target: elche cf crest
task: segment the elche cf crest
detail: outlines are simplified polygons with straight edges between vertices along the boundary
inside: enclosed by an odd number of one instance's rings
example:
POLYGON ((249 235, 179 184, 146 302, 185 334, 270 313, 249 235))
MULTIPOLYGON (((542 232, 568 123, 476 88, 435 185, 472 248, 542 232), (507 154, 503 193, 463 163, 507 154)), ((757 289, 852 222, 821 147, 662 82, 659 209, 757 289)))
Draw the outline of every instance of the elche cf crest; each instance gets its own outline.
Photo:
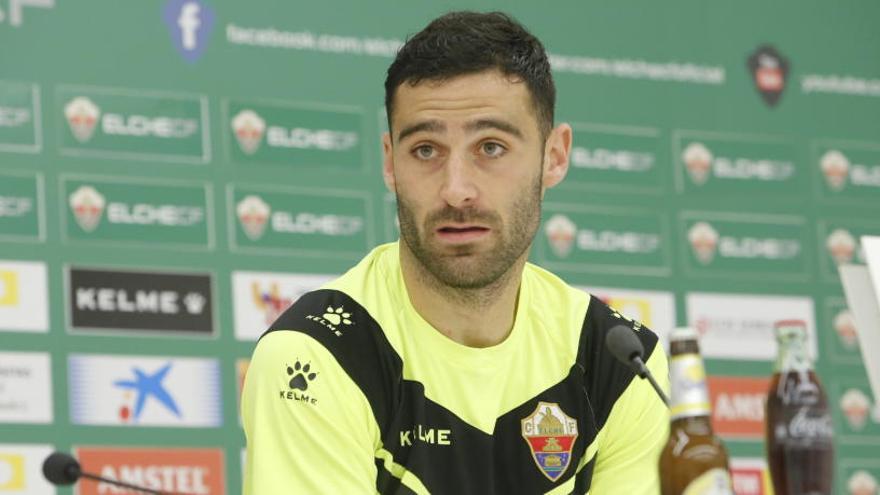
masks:
POLYGON ((236 213, 243 230, 249 239, 254 240, 261 238, 265 231, 271 211, 270 206, 258 196, 254 195, 248 195, 239 202, 236 207, 236 213))
POLYGON ((241 150, 247 154, 254 154, 260 147, 266 128, 266 123, 257 113, 249 109, 245 109, 240 112, 233 118, 231 123, 235 137, 241 150))
POLYGON ((558 403, 539 402, 534 412, 525 418, 521 420, 522 434, 530 449, 534 460, 539 470, 549 479, 555 482, 563 475, 571 463, 572 457, 572 452, 578 433, 577 421, 563 412, 558 403))
POLYGON ((91 186, 84 185, 80 187, 69 196, 69 205, 79 226, 87 232, 92 232, 97 228, 101 220, 106 204, 104 196, 91 186))
POLYGON ((92 138, 96 125, 101 114, 100 108, 88 98, 84 97, 76 97, 67 103, 64 108, 64 116, 67 121, 72 134, 79 142, 84 143, 88 141, 92 138))

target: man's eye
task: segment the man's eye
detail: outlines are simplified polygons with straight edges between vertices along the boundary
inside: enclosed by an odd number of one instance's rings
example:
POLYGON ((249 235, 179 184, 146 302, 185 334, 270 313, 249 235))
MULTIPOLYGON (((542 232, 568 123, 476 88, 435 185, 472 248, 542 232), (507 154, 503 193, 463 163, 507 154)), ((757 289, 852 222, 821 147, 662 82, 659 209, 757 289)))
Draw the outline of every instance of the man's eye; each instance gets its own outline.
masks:
POLYGON ((490 157, 497 157, 502 155, 506 150, 503 146, 497 143, 493 142, 486 142, 481 145, 482 151, 484 154, 490 157))
POLYGON ((417 158, 422 159, 429 159, 433 157, 435 153, 434 147, 427 145, 422 145, 415 148, 414 152, 417 158))

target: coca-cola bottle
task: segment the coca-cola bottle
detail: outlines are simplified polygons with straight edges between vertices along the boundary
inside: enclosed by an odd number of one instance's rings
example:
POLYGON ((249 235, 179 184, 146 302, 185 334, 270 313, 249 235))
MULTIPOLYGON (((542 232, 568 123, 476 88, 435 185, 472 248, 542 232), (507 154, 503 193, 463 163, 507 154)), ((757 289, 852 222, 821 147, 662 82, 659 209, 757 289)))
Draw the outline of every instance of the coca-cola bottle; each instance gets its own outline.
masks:
POLYGON ((806 323, 798 320, 777 321, 775 329, 778 346, 778 355, 767 401, 765 431, 768 463, 776 495, 830 495, 832 491, 833 451, 832 436, 832 425, 826 395, 814 371, 806 346, 806 323))

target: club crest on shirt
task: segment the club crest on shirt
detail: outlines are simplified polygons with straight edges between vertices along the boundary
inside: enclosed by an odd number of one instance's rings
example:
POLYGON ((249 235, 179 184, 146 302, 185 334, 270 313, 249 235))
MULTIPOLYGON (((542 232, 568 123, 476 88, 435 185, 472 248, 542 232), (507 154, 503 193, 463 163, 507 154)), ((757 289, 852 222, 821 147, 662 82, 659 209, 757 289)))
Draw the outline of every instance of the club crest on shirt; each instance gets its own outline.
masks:
POLYGON ((523 438, 527 442, 537 466, 544 475, 553 482, 557 481, 570 465, 573 446, 578 435, 577 421, 563 412, 558 403, 539 402, 534 412, 521 420, 523 438))

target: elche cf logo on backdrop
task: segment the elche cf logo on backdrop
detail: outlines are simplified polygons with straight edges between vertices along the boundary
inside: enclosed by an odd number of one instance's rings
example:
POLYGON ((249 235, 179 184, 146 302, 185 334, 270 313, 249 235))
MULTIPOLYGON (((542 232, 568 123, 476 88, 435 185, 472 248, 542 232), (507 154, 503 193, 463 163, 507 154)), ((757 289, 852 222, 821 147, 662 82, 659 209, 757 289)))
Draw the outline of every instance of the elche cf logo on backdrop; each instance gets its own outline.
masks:
POLYGON ((260 147, 266 128, 265 120, 260 117, 254 110, 246 109, 240 112, 233 118, 231 123, 235 137, 242 151, 249 155, 254 154, 260 147))
POLYGON ((763 44, 754 50, 747 59, 747 65, 752 75, 755 86, 765 103, 772 108, 777 104, 786 87, 789 65, 788 59, 781 54, 776 48, 768 44, 763 44))
POLYGON ((64 108, 64 114, 73 135, 80 143, 88 142, 92 137, 101 114, 100 108, 89 98, 80 96, 74 98, 67 103, 64 108))

